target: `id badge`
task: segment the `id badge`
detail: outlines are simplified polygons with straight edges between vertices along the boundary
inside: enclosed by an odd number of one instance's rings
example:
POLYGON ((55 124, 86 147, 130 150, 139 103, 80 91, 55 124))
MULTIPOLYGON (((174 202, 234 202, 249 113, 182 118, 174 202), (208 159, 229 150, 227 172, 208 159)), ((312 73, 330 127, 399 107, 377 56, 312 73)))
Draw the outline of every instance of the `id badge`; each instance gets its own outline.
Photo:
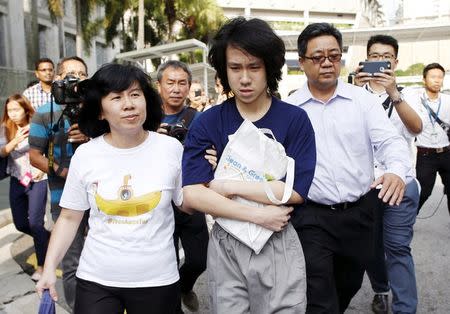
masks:
POLYGON ((24 176, 23 176, 19 182, 25 187, 28 187, 30 184, 32 180, 32 176, 30 171, 26 172, 24 176))
POLYGON ((435 132, 431 133, 431 140, 432 144, 437 144, 438 142, 438 133, 434 131, 435 132))

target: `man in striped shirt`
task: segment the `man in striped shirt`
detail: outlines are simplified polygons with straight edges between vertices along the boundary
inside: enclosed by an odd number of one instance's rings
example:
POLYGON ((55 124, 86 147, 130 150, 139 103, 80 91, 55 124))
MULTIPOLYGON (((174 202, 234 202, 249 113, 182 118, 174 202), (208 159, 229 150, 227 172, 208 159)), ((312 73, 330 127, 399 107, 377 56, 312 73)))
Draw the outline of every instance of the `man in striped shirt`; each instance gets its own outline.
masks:
POLYGON ((34 109, 36 109, 41 106, 45 104, 50 102, 51 92, 51 85, 53 81, 54 77, 54 64, 51 59, 47 58, 42 58, 35 62, 35 75, 39 82, 36 84, 26 89, 22 94, 29 99, 34 109))

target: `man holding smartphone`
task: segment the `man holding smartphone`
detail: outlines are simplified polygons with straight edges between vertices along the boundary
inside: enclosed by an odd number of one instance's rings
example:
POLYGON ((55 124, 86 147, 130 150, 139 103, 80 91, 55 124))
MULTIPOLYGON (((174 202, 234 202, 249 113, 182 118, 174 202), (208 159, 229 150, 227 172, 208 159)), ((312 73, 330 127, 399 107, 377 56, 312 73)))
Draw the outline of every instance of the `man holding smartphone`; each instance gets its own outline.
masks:
POLYGON ((208 100, 205 94, 204 88, 199 80, 193 80, 191 84, 188 96, 188 100, 187 102, 189 106, 190 107, 195 109, 200 112, 202 112, 207 104, 208 100))
MULTIPOLYGON (((392 313, 415 313, 417 306, 417 294, 414 265, 410 245, 413 235, 413 226, 415 222, 419 198, 419 185, 416 179, 414 168, 412 167, 406 178, 406 185, 404 197, 400 204, 392 206, 385 204, 383 212, 375 214, 375 230, 377 245, 376 256, 373 262, 367 270, 375 294, 372 304, 372 310, 376 313, 388 313, 388 294, 390 285, 393 294, 392 307, 392 313)), ((412 93, 397 86, 394 72, 398 62, 398 43, 396 39, 390 36, 382 35, 375 35, 370 38, 367 44, 367 62, 362 62, 356 70, 355 84, 361 86, 379 97, 387 115, 398 131, 407 142, 411 151, 413 138, 422 131, 422 120, 418 113, 405 100, 409 94, 413 97, 412 93), (390 68, 386 68, 380 61, 390 61, 390 68), (368 73, 366 69, 374 69, 373 73, 368 73), (370 66, 376 64, 375 68, 370 66)), ((383 173, 387 167, 375 159, 375 177, 383 173)))

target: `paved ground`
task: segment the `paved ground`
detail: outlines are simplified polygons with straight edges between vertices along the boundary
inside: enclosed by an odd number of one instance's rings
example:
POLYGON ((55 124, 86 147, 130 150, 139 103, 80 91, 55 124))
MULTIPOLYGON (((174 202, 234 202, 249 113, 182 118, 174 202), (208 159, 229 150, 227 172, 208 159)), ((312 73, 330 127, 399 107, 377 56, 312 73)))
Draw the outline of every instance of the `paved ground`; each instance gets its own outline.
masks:
MULTIPOLYGON (((450 260, 449 254, 450 242, 450 220, 445 197, 440 204, 442 196, 442 185, 438 182, 432 196, 421 213, 420 217, 431 216, 430 218, 417 220, 412 248, 415 259, 419 297, 419 307, 417 313, 422 314, 432 313, 437 314, 450 314, 450 274, 449 270, 450 260), (438 205, 436 213, 432 215, 438 205)), ((26 262, 33 253, 31 238, 17 232, 12 224, 2 225, 9 210, 0 210, 0 314, 36 313, 38 304, 38 298, 34 291, 34 284, 29 277, 33 270, 26 262)), ((360 291, 355 297, 346 313, 353 314, 370 313, 370 302, 372 298, 372 292, 366 278, 360 291)), ((198 313, 205 314, 209 313, 205 275, 202 275, 198 281, 194 289, 199 295, 201 308, 198 313)), ((57 313, 68 313, 64 310, 66 306, 62 297, 59 302, 57 313)), ((62 295, 61 283, 59 280, 58 289, 62 295)))

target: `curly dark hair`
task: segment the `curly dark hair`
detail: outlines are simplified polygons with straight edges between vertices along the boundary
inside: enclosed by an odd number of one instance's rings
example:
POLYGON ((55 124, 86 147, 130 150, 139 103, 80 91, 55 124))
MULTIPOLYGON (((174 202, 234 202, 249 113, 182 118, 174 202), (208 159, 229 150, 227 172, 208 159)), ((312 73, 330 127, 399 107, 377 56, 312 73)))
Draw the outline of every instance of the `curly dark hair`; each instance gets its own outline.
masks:
POLYGON ((91 79, 87 79, 79 83, 79 92, 83 100, 83 104, 80 112, 79 121, 79 129, 86 135, 90 137, 96 137, 106 133, 110 132, 109 123, 105 120, 99 120, 102 108, 101 104, 102 98, 112 92, 120 92, 129 88, 133 83, 137 82, 142 90, 146 101, 146 108, 147 112, 146 119, 143 125, 144 130, 156 131, 160 124, 163 116, 162 103, 159 95, 152 85, 151 78, 139 68, 132 65, 110 64, 105 64, 95 73, 91 79))
POLYGON ((263 60, 266 72, 268 88, 271 94, 277 91, 279 81, 281 80, 282 72, 281 70, 285 62, 285 45, 281 38, 277 36, 270 26, 265 21, 256 18, 247 20, 243 17, 237 17, 229 21, 219 29, 212 41, 208 57, 210 63, 216 70, 224 89, 224 93, 229 94, 231 90, 228 82, 227 73, 227 69, 226 50, 228 46, 235 47, 243 50, 253 56, 263 60))

